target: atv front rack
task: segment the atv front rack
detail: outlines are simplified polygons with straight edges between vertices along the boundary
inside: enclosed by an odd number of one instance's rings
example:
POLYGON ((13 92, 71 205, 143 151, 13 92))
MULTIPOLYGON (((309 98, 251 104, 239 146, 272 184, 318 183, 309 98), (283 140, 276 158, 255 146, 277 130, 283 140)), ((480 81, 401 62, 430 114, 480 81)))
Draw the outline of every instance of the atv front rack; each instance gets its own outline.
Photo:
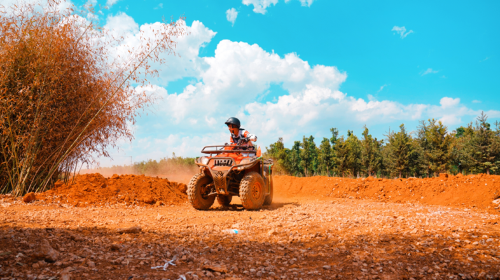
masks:
POLYGON ((213 146, 206 146, 202 149, 201 153, 208 154, 212 155, 212 154, 233 153, 251 153, 256 154, 257 152, 254 148, 253 146, 237 145, 217 145, 213 146), (227 147, 233 148, 230 150, 226 150, 227 147))

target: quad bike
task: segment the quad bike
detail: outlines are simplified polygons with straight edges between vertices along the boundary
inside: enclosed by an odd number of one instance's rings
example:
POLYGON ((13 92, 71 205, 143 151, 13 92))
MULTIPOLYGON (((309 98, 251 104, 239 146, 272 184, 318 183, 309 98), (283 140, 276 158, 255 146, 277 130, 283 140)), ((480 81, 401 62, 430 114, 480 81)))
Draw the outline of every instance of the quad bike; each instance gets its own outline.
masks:
POLYGON ((239 143, 231 145, 206 146, 202 149, 201 153, 209 155, 197 158, 195 162, 200 168, 200 172, 193 176, 188 186, 187 192, 189 201, 195 209, 204 210, 209 209, 213 204, 216 198, 221 206, 229 206, 233 196, 239 196, 244 208, 250 210, 260 209, 264 205, 271 205, 273 197, 272 160, 265 160, 261 157, 260 148, 257 151, 252 145, 242 145, 239 143))

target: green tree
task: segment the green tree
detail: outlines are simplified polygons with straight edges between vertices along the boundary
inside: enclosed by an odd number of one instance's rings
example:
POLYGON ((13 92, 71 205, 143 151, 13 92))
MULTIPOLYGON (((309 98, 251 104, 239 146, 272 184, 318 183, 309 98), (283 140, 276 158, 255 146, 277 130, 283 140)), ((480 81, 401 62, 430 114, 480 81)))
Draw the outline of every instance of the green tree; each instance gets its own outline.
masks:
POLYGON ((354 176, 358 175, 361 168, 361 154, 362 154, 360 141, 359 140, 354 134, 353 132, 348 130, 348 138, 346 139, 346 143, 348 147, 347 166, 347 167, 351 172, 352 176, 354 176))
POLYGON ((411 137, 410 140, 410 147, 409 161, 408 172, 409 174, 414 176, 415 177, 421 175, 422 175, 420 166, 422 165, 423 154, 423 150, 420 145, 418 139, 411 137))
POLYGON ((390 131, 387 136, 388 137, 390 166, 395 173, 401 178, 403 172, 408 170, 409 166, 410 157, 411 149, 411 140, 410 136, 405 129, 404 124, 400 124, 400 132, 395 133, 390 131))
POLYGON ((487 116, 482 112, 480 116, 477 118, 475 131, 474 136, 472 139, 472 144, 474 151, 474 159, 477 171, 482 172, 486 171, 489 176, 490 171, 496 172, 500 164, 499 160, 500 152, 500 142, 498 138, 495 134, 495 131, 491 130, 490 125, 487 121, 487 116))
POLYGON ((274 169, 277 174, 292 174, 290 160, 290 150, 285 147, 281 136, 277 142, 271 144, 269 148, 266 148, 266 153, 265 151, 264 157, 271 158, 275 161, 275 165, 274 169))
POLYGON ((300 145, 301 145, 300 141, 294 141, 294 144, 291 150, 289 155, 290 163, 290 171, 292 175, 297 176, 302 174, 301 169, 301 156, 300 145))
POLYGON ((333 153, 332 148, 330 143, 330 139, 324 138, 323 139, 320 145, 318 155, 318 169, 321 174, 325 174, 330 177, 330 171, 332 170, 333 166, 333 153))
POLYGON ((474 158, 474 152, 472 144, 472 135, 468 135, 464 133, 462 134, 456 133, 455 139, 452 142, 450 146, 450 164, 457 167, 458 172, 469 171, 473 168, 475 163, 474 158))
POLYGON ((303 135, 303 140, 301 144, 300 145, 302 149, 300 154, 301 156, 301 167, 303 168, 304 174, 306 177, 311 175, 314 174, 315 168, 314 170, 316 159, 317 161, 317 155, 316 146, 314 142, 314 138, 315 137, 311 136, 307 138, 303 135))
POLYGON ((375 138, 370 135, 367 127, 365 125, 363 133, 363 137, 361 141, 361 164, 367 176, 376 174, 381 166, 382 160, 381 150, 380 150, 382 143, 375 138))
POLYGON ((311 156, 311 165, 309 169, 311 170, 311 175, 316 174, 318 169, 318 163, 319 165, 318 156, 319 150, 314 141, 314 137, 312 136, 311 135, 308 139, 310 152, 311 156))
POLYGON ((422 159, 421 163, 428 175, 447 171, 449 167, 450 157, 450 145, 452 141, 452 136, 448 134, 447 127, 443 125, 441 121, 437 121, 434 119, 429 119, 427 123, 423 120, 418 128, 418 136, 420 145, 423 151, 422 154, 422 159))
POLYGON ((338 138, 338 136, 339 132, 337 128, 330 128, 331 134, 332 132, 332 138, 331 136, 330 141, 333 147, 335 145, 338 138))
POLYGON ((334 160, 338 173, 342 175, 342 177, 345 177, 345 172, 348 171, 348 162, 349 150, 349 146, 345 140, 343 136, 338 137, 335 142, 334 149, 335 155, 334 160))

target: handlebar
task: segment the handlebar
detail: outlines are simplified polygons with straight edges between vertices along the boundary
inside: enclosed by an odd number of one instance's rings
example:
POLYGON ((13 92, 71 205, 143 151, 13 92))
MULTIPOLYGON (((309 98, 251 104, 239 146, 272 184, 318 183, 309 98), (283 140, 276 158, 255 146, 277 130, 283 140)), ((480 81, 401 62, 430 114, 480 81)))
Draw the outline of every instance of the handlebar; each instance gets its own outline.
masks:
POLYGON ((201 151, 201 153, 208 154, 212 154, 231 153, 256 153, 257 151, 255 150, 253 146, 241 145, 216 145, 212 146, 205 146, 201 151), (225 148, 232 148, 231 150, 227 149, 225 148))

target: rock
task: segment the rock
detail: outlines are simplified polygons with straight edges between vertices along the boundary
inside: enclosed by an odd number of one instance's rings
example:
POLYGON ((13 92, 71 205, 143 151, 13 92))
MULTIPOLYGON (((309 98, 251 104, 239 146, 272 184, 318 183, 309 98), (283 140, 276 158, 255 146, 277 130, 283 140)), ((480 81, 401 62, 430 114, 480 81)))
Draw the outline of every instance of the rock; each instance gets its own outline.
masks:
POLYGON ((157 201, 155 204, 156 207, 162 206, 164 203, 161 201, 157 201))
POLYGON ((138 233, 142 231, 141 227, 137 226, 133 227, 125 228, 120 228, 115 231, 118 233, 122 233, 120 234, 127 233, 138 233))
POLYGON ((498 199, 496 199, 491 202, 494 204, 500 204, 500 198, 498 199))
POLYGON ((203 265, 202 269, 205 270, 213 271, 214 272, 227 273, 228 270, 226 266, 222 265, 213 265, 205 264, 207 265, 203 265))
POLYGON ((278 234, 278 232, 276 230, 272 229, 268 232, 269 237, 270 236, 278 234))
POLYGON ((120 250, 120 246, 117 244, 111 244, 109 248, 111 251, 118 251, 120 250))
POLYGON ((331 266, 329 265, 325 265, 324 264, 323 269, 328 270, 332 269, 331 268, 331 266))
POLYGON ((95 263, 92 261, 88 260, 87 263, 88 267, 91 268, 95 268, 95 263))
POLYGON ((153 197, 149 196, 144 199, 144 203, 148 204, 152 204, 154 201, 153 197))
POLYGON ((32 201, 36 200, 36 197, 34 193, 32 192, 31 192, 27 194, 22 198, 23 202, 28 203, 32 202, 32 201))
POLYGON ((61 276, 60 280, 68 280, 72 279, 71 274, 70 272, 74 270, 74 268, 70 266, 62 270, 60 274, 61 276))
POLYGON ((56 262, 60 255, 60 253, 51 247, 49 243, 46 239, 43 239, 41 243, 41 245, 40 250, 38 254, 36 254, 38 258, 42 258, 49 262, 56 262))

